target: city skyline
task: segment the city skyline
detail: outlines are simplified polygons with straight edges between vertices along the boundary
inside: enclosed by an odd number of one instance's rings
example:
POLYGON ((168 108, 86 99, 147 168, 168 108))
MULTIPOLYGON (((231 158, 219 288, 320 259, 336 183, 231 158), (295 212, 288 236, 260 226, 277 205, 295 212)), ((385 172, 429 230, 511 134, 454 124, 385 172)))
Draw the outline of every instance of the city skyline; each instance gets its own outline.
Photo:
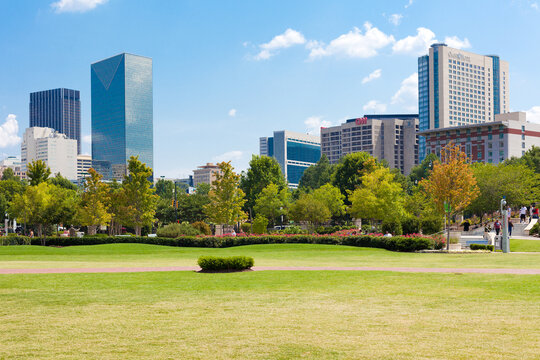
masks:
POLYGON ((535 86, 540 79, 534 60, 536 51, 525 41, 513 41, 525 36, 534 38, 540 31, 533 26, 540 19, 540 14, 532 1, 508 1, 497 7, 489 6, 487 1, 467 3, 468 12, 464 13, 458 3, 441 13, 438 4, 422 1, 385 2, 378 4, 345 1, 332 5, 321 2, 300 2, 290 5, 268 3, 248 4, 242 2, 164 3, 160 6, 116 0, 102 1, 54 1, 1 3, 0 10, 6 17, 0 37, 10 50, 10 55, 0 59, 0 74, 4 85, 0 90, 0 154, 17 155, 22 134, 29 123, 28 94, 45 89, 68 88, 81 90, 83 153, 90 153, 90 77, 87 69, 90 64, 115 54, 126 52, 147 56, 154 60, 154 147, 156 176, 184 177, 201 164, 231 159, 239 172, 246 168, 252 154, 258 154, 258 138, 277 130, 318 133, 318 127, 336 125, 365 113, 414 113, 418 112, 417 89, 417 57, 425 54, 432 43, 442 40, 450 46, 481 54, 496 54, 510 63, 510 111, 528 111, 528 121, 540 121, 540 102, 535 86), (513 23, 519 26, 490 28, 489 32, 479 30, 498 22, 513 23), (65 28, 73 28, 77 34, 59 32, 65 28), (120 15, 127 12, 131 14, 127 19, 120 15), (43 41, 34 43, 38 34, 43 41))

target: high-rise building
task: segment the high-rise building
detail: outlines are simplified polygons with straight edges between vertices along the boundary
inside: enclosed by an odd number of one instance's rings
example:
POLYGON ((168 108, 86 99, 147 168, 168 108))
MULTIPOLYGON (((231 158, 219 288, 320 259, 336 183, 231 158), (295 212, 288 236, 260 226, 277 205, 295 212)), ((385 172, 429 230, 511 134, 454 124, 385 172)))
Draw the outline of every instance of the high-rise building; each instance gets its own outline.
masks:
POLYGON ((69 139, 66 135, 58 132, 51 128, 36 127, 26 128, 21 147, 21 157, 22 171, 26 172, 28 164, 34 161, 41 160, 47 164, 51 171, 51 176, 58 173, 69 180, 73 181, 77 180, 77 141, 73 139, 69 139))
POLYGON ((199 184, 204 183, 211 184, 215 181, 218 174, 222 174, 222 171, 219 166, 212 163, 207 163, 206 165, 200 166, 195 170, 193 171, 194 173, 192 180, 192 186, 197 187, 199 184))
POLYGON ((315 164, 319 161, 321 154, 321 143, 320 138, 321 137, 288 131, 275 131, 273 137, 260 137, 260 155, 273 156, 277 160, 286 179, 290 188, 297 188, 304 171, 308 167, 315 164))
POLYGON ((88 170, 93 167, 92 166, 92 159, 90 155, 82 154, 81 154, 77 156, 77 178, 79 181, 84 179, 89 176, 88 170))
POLYGON ((81 115, 80 92, 77 90, 73 90, 62 88, 55 89, 36 92, 30 94, 29 115, 29 127, 44 127, 51 128, 60 133, 65 134, 68 138, 77 140, 77 152, 81 153, 81 115))
MULTIPOLYGON (((495 115, 509 112, 509 67, 508 62, 501 60, 495 55, 480 55, 449 47, 445 44, 439 43, 432 45, 429 50, 429 55, 418 57, 419 127, 421 131, 432 129, 478 124, 494 121, 495 115)), ((420 159, 425 158, 425 139, 420 137, 420 159)))
POLYGON ((127 171, 127 162, 131 156, 138 156, 140 161, 153 169, 153 90, 152 59, 132 54, 122 53, 91 65, 92 150, 92 157, 96 170, 101 172, 105 180, 115 179, 122 180, 127 171))
POLYGON ((433 153, 440 157, 441 148, 451 142, 460 146, 461 150, 474 162, 484 162, 497 164, 512 157, 521 157, 527 151, 534 146, 540 147, 540 124, 531 123, 526 121, 526 112, 514 112, 495 115, 495 121, 458 127, 450 127, 426 130, 419 133, 426 138, 426 154, 433 153))
POLYGON ((327 128, 321 128, 321 150, 328 158, 331 164, 335 164, 346 154, 358 152, 366 152, 380 160, 386 160, 391 168, 396 168, 405 174, 410 174, 411 168, 419 163, 418 152, 418 114, 389 114, 387 115, 365 115, 361 118, 350 119, 341 125, 327 128))

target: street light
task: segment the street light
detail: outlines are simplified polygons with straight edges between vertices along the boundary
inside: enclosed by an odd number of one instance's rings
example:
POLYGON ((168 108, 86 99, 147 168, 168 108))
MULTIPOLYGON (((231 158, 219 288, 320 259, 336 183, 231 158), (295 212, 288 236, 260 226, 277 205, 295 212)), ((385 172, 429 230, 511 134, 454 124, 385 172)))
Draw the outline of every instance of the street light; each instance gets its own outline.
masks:
POLYGON ((6 211, 5 216, 5 233, 4 231, 5 236, 7 236, 9 232, 9 215, 6 211))

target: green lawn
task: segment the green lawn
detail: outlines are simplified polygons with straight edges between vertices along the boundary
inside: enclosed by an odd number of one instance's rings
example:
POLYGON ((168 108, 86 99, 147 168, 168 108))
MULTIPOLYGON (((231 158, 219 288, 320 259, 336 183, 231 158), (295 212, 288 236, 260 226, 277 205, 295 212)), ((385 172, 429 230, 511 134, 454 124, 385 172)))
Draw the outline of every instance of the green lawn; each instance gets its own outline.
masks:
POLYGON ((522 252, 540 252, 540 239, 538 240, 513 239, 511 240, 510 241, 510 247, 511 251, 522 252))
POLYGON ((227 248, 184 248, 137 244, 107 244, 109 245, 76 246, 60 248, 33 246, 16 246, 0 247, 0 268, 93 267, 169 266, 194 266, 200 255, 216 255, 223 256, 240 255, 253 256, 257 266, 336 266, 449 267, 500 268, 540 268, 540 254, 511 254, 493 253, 457 254, 400 253, 379 249, 326 245, 296 244, 258 245, 227 248))
POLYGON ((435 274, 409 274, 388 272, 275 271, 222 274, 203 274, 188 272, 98 274, 0 275, 0 359, 267 359, 537 359, 540 349, 540 276, 525 275, 435 274))

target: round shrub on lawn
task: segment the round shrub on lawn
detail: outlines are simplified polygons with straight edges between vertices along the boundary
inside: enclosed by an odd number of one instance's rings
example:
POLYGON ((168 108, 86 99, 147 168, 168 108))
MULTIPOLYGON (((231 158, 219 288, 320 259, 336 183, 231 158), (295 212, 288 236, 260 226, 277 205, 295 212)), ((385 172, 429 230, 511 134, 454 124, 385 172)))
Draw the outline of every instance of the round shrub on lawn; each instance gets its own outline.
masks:
POLYGON ((250 257, 242 256, 225 257, 205 256, 201 256, 198 260, 198 264, 203 271, 237 271, 249 269, 254 265, 254 259, 250 257))

